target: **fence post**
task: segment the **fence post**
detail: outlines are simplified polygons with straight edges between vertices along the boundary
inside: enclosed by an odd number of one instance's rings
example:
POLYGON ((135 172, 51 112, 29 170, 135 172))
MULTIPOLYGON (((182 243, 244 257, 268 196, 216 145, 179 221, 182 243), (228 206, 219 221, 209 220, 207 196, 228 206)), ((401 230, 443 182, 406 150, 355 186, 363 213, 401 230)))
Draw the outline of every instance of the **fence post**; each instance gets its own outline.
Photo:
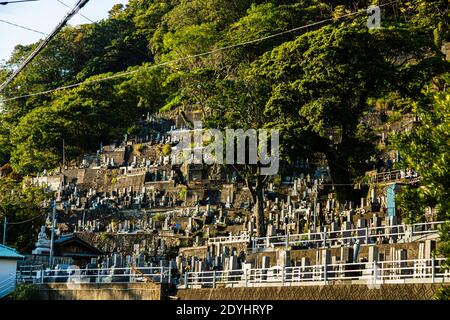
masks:
POLYGON ((245 272, 245 287, 248 287, 248 274, 247 270, 243 271, 245 272))
POLYGON ((160 279, 160 283, 163 283, 164 275, 164 268, 162 265, 160 268, 160 275, 161 273, 160 279))
POLYGON ((323 267, 324 267, 324 283, 326 286, 327 280, 327 264, 325 260, 323 267))
POLYGON ((282 273, 282 285, 284 288, 285 280, 285 268, 286 268, 284 265, 281 271, 282 273))
POLYGON ((376 261, 373 261, 372 265, 373 279, 373 283, 375 287, 376 284, 376 261))
POLYGON ((323 246, 326 247, 326 240, 327 240, 326 236, 327 234, 325 230, 323 233, 323 246))
POLYGON ((369 238, 369 231, 368 227, 365 227, 365 242, 366 244, 370 243, 368 242, 369 238))
POLYGON ((432 271, 432 281, 434 284, 435 280, 435 258, 433 254, 431 263, 432 271))
POLYGON ((214 270, 213 273, 213 288, 217 287, 216 286, 216 270, 214 270))
POLYGON ((171 269, 169 266, 168 273, 168 284, 172 283, 171 282, 171 269))
POLYGON ((188 287, 188 281, 187 283, 188 277, 188 273, 189 272, 185 271, 184 276, 184 283, 186 290, 188 287))

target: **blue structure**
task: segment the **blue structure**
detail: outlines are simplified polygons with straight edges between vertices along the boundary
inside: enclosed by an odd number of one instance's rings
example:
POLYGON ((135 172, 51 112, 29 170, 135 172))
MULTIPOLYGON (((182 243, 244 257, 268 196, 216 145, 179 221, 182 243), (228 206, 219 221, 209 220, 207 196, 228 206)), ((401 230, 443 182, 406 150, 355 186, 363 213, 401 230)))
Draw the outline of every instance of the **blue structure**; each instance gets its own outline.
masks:
POLYGON ((387 194, 386 201, 388 216, 392 217, 396 216, 396 205, 395 194, 400 188, 399 184, 394 183, 394 184, 387 186, 386 191, 386 196, 387 194))
POLYGON ((15 250, 14 249, 0 244, 0 258, 2 259, 6 259, 19 260, 24 259, 24 256, 20 254, 15 250))

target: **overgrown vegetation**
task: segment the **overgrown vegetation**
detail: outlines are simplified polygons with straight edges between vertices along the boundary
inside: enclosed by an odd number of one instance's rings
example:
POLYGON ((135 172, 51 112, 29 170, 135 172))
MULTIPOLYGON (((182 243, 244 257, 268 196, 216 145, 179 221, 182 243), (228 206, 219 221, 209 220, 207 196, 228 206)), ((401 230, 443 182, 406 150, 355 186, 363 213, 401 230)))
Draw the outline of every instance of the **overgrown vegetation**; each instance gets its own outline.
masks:
MULTIPOLYGON (((118 5, 111 10, 109 18, 97 23, 65 28, 50 44, 3 93, 4 99, 47 90, 85 80, 99 80, 126 70, 133 73, 101 82, 87 82, 78 87, 49 94, 9 100, 0 107, 0 165, 11 165, 9 175, 19 183, 22 176, 57 167, 62 162, 62 142, 64 138, 67 162, 97 149, 101 142, 111 142, 126 133, 137 133, 136 121, 144 114, 161 110, 177 112, 184 118, 187 107, 201 111, 206 126, 218 128, 240 128, 244 129, 277 128, 281 134, 281 157, 288 162, 320 154, 327 160, 340 202, 359 201, 359 193, 352 186, 368 170, 373 169, 381 151, 377 146, 374 130, 365 120, 370 114, 382 110, 387 121, 400 121, 406 115, 417 115, 421 119, 417 129, 398 136, 390 147, 399 149, 405 165, 421 173, 420 189, 406 189, 401 202, 413 222, 420 220, 426 207, 436 208, 441 219, 449 219, 449 112, 448 83, 445 79, 450 67, 441 51, 442 45, 449 41, 449 4, 448 0, 383 1, 382 29, 367 29, 365 14, 343 18, 345 14, 359 10, 363 12, 374 1, 312 0, 176 0, 131 0, 126 7, 118 5), (331 18, 334 20, 246 45, 233 47, 222 51, 218 49, 331 18), (189 59, 181 58, 209 51, 214 53, 189 59)), ((259 175, 260 166, 235 166, 241 177, 247 184, 252 195, 258 235, 266 234, 262 220, 262 192, 268 180, 259 175)), ((18 45, 10 58, 0 72, 0 81, 38 45, 18 45)), ((24 218, 32 215, 29 210, 15 210, 24 218)), ((19 217, 11 216, 13 222, 19 217)))
POLYGON ((16 286, 15 290, 11 295, 11 299, 14 300, 37 300, 39 291, 37 286, 33 284, 29 284, 21 283, 16 286))

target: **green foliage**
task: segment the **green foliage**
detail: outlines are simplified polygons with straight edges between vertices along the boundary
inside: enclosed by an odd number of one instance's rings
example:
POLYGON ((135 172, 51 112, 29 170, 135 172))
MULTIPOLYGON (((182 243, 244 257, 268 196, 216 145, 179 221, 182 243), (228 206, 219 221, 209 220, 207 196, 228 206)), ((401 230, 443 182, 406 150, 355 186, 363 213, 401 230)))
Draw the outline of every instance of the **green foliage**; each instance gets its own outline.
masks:
POLYGON ((162 148, 162 152, 164 156, 167 156, 171 154, 171 148, 172 148, 170 144, 165 144, 162 148))
POLYGON ((157 221, 161 222, 165 220, 165 215, 162 213, 159 212, 155 214, 151 217, 156 221, 157 221))
POLYGON ((37 300, 38 298, 39 290, 37 286, 33 284, 29 284, 21 283, 22 284, 18 284, 11 296, 12 300, 19 300, 23 301, 28 300, 37 300))
POLYGON ((424 218, 424 214, 426 207, 426 203, 420 188, 415 187, 405 186, 396 195, 396 201, 398 202, 398 206, 401 210, 402 216, 405 220, 406 223, 411 224, 423 222, 424 218))
MULTIPOLYGON (((178 112, 183 119, 187 108, 201 111, 207 126, 218 128, 276 128, 280 130, 282 158, 290 161, 313 155, 326 156, 334 184, 349 184, 361 178, 365 171, 373 168, 372 160, 378 157, 373 129, 364 122, 377 107, 396 112, 398 119, 427 102, 423 90, 433 79, 449 70, 448 62, 442 59, 440 45, 449 39, 448 0, 413 0, 385 6, 383 10, 383 29, 368 30, 364 16, 336 19, 351 11, 367 8, 371 1, 361 1, 351 4, 347 1, 295 0, 276 1, 270 0, 156 0, 152 1, 130 0, 127 6, 114 6, 109 17, 97 23, 65 28, 50 44, 3 93, 5 98, 23 95, 85 80, 98 80, 128 69, 129 75, 53 93, 8 101, 2 107, 0 118, 0 165, 10 162, 16 172, 25 175, 56 167, 61 164, 63 139, 66 147, 66 159, 74 161, 84 153, 95 151, 101 142, 107 143, 122 137, 123 133, 136 134, 141 130, 134 124, 147 112, 178 112), (221 51, 215 49, 255 39, 326 19, 331 17, 336 20, 221 51), (153 64, 181 59, 157 68, 153 64), (207 51, 213 54, 186 58, 207 51)), ((36 47, 36 44, 17 46, 11 57, 0 70, 0 81, 36 47)), ((251 185, 261 188, 265 181, 258 180, 258 168, 238 167, 242 177, 251 185)), ((343 201, 360 197, 351 187, 337 187, 338 198, 343 201)), ((419 189, 426 195, 435 189, 430 186, 419 189)), ((405 149, 402 154, 418 153, 422 150, 405 149)), ((423 196, 426 205, 435 196, 423 196)), ((441 167, 445 157, 434 164, 441 167)))
POLYGON ((443 265, 443 268, 448 269, 446 270, 450 269, 450 223, 448 222, 447 222, 442 224, 439 228, 440 234, 440 239, 439 254, 443 255, 446 259, 443 265))
MULTIPOLYGON (((7 234, 6 238, 7 244, 18 249, 19 252, 30 252, 34 247, 34 243, 40 227, 44 224, 46 216, 46 210, 43 206, 43 201, 51 198, 52 193, 46 193, 43 189, 33 186, 27 181, 20 182, 9 178, 0 178, 0 222, 6 217, 9 223, 7 230, 7 234), (25 223, 15 224, 15 223, 26 221, 25 223)), ((3 233, 3 228, 1 228, 0 233, 3 233)))
POLYGON ((273 179, 273 184, 278 187, 281 186, 282 182, 282 178, 281 175, 276 175, 273 179))
POLYGON ((182 199, 184 199, 186 197, 187 193, 187 191, 188 191, 186 187, 183 187, 179 193, 179 197, 182 199))
POLYGON ((450 286, 446 285, 443 285, 437 289, 434 299, 437 300, 450 300, 450 286))
MULTIPOLYGON (((402 159, 402 163, 407 167, 415 170, 420 173, 421 179, 420 183, 422 187, 418 190, 409 190, 417 194, 409 196, 411 199, 415 196, 424 201, 417 201, 417 205, 419 209, 422 204, 432 208, 437 208, 439 212, 439 218, 444 221, 450 218, 450 170, 448 165, 450 162, 450 95, 446 92, 430 94, 430 103, 419 104, 414 111, 421 121, 414 130, 397 135, 395 141, 395 145, 400 152, 402 159)), ((447 75, 447 82, 450 83, 450 79, 447 75)))

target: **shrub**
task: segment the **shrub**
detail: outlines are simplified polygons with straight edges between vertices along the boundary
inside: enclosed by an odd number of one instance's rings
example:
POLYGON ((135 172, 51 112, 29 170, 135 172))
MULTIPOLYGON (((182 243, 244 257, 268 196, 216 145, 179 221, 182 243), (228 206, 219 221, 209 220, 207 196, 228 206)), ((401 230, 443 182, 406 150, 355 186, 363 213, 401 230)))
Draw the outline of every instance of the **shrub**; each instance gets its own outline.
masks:
POLYGON ((164 156, 170 155, 171 153, 171 145, 169 144, 165 144, 162 148, 162 152, 164 156))
POLYGON ((36 285, 30 284, 19 284, 16 288, 14 292, 12 293, 11 298, 14 300, 36 300, 38 297, 38 291, 39 291, 36 285))
POLYGON ((440 286, 442 287, 438 288, 434 297, 435 300, 450 300, 450 286, 440 286))

